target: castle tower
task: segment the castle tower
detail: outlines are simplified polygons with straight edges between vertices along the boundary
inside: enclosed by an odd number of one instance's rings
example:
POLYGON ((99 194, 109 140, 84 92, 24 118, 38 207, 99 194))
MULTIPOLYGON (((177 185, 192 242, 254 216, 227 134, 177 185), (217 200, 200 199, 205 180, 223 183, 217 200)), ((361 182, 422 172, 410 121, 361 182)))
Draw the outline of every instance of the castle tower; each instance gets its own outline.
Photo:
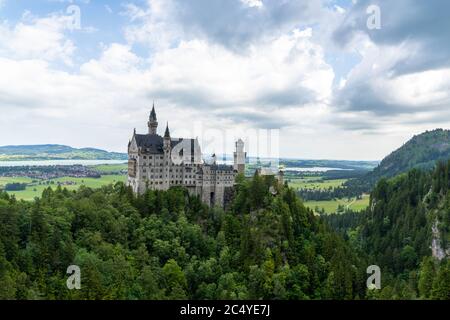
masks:
POLYGON ((233 167, 238 173, 243 174, 245 173, 245 171, 246 153, 244 151, 244 142, 240 138, 236 143, 236 150, 234 153, 234 165, 233 167))
POLYGON ((280 169, 278 173, 278 174, 277 178, 280 185, 283 185, 284 183, 284 170, 280 169))
POLYGON ((170 188, 171 174, 170 170, 171 164, 171 140, 169 128, 167 122, 167 124, 163 140, 164 162, 163 164, 164 168, 164 189, 167 189, 166 190, 170 188))
POLYGON ((149 134, 153 134, 153 135, 157 133, 157 130, 158 124, 155 109, 154 104, 153 102, 153 106, 150 115, 148 123, 149 134))

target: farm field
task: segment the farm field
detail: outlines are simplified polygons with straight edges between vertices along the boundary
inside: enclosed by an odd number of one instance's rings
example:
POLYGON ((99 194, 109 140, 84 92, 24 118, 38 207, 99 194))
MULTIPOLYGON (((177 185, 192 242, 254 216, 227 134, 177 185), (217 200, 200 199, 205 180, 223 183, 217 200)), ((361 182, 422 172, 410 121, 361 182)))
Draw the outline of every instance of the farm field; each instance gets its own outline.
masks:
POLYGON ((32 179, 27 177, 0 177, 0 186, 3 186, 9 183, 31 183, 32 181, 32 179))
MULTIPOLYGON (((56 188, 59 182, 63 188, 70 190, 76 190, 82 185, 92 188, 99 188, 104 185, 112 184, 120 181, 125 183, 126 179, 126 175, 105 175, 100 178, 81 178, 65 177, 43 181, 40 181, 26 187, 26 190, 20 191, 8 191, 9 195, 14 195, 19 200, 32 200, 36 197, 40 197, 44 189, 48 187, 56 188)), ((19 177, 0 177, 0 186, 10 183, 32 183, 32 179, 19 177)))
POLYGON ((103 164, 105 165, 100 165, 90 166, 95 170, 100 172, 107 172, 118 171, 127 170, 128 166, 127 164, 103 164))
POLYGON ((315 211, 323 209, 327 214, 335 213, 340 205, 344 206, 345 209, 350 209, 354 211, 359 211, 363 210, 369 206, 370 196, 368 195, 363 195, 362 199, 351 199, 350 201, 347 199, 339 199, 324 201, 311 201, 305 202, 305 206, 306 206, 315 211))
POLYGON ((324 190, 330 188, 335 188, 343 185, 347 180, 347 179, 324 180, 320 177, 307 177, 303 178, 298 178, 290 180, 289 186, 295 189, 311 189, 324 190))

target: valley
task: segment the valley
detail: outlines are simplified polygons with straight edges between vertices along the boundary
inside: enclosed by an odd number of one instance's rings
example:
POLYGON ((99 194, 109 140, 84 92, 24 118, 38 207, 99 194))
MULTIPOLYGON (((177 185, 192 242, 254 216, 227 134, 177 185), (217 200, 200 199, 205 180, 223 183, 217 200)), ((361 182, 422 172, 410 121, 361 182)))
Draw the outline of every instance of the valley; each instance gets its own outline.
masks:
MULTIPOLYGON (((5 189, 10 195, 14 195, 19 200, 29 201, 41 196, 43 191, 50 186, 53 190, 60 186, 68 190, 73 191, 77 189, 81 186, 92 188, 97 188, 118 182, 126 182, 127 164, 101 164, 90 166, 50 166, 48 170, 42 170, 47 166, 40 166, 24 169, 20 167, 4 167, 0 166, 0 190, 5 189), (6 190, 5 187, 12 184, 21 184, 21 190, 6 190), (6 176, 7 171, 14 169, 13 173, 6 176), (67 172, 73 172, 69 176, 67 172)), ((324 167, 310 167, 319 163, 315 160, 310 160, 302 163, 305 167, 305 171, 290 171, 290 167, 285 167, 286 173, 286 180, 291 188, 298 191, 302 189, 313 190, 320 190, 324 191, 343 186, 348 179, 329 179, 325 171, 310 171, 311 168, 326 168, 332 161, 323 161, 318 164, 326 166, 324 167)), ((369 195, 365 195, 359 199, 355 197, 345 198, 346 197, 317 201, 306 201, 304 204, 317 214, 327 214, 339 212, 344 212, 348 210, 358 211, 366 208, 369 202, 369 195)), ((249 166, 246 175, 251 176, 252 166, 249 166)), ((353 171, 342 171, 348 173, 350 177, 353 171)), ((347 167, 344 162, 339 162, 340 165, 347 167)), ((42 161, 38 164, 44 164, 48 161, 42 161)))
POLYGON ((30 288, 43 288, 40 294, 61 299, 102 299, 109 297, 122 299, 450 299, 450 264, 447 258, 450 253, 450 162, 442 162, 448 135, 438 131, 417 136, 379 163, 324 160, 280 160, 284 183, 280 184, 277 175, 269 172, 254 174, 256 166, 264 167, 263 163, 250 163, 246 169, 246 177, 236 177, 236 192, 229 208, 209 208, 196 197, 189 196, 183 188, 175 187, 166 191, 150 190, 143 194, 133 194, 125 184, 127 165, 114 163, 85 166, 48 166, 0 167, 0 198, 0 240, 8 250, 0 254, 0 259, 9 259, 6 275, 0 281, 12 288, 5 296, 36 297, 35 291, 27 288, 19 272, 46 273, 58 270, 61 257, 67 260, 64 265, 72 261, 93 272, 86 280, 94 289, 88 292, 68 293, 53 285, 53 278, 33 279, 30 288), (378 265, 383 273, 383 285, 381 290, 369 291, 364 287, 367 265, 378 265), (111 271, 110 265, 119 255, 123 268, 118 271, 111 271), (422 166, 423 162, 430 163, 430 154, 438 157, 431 168, 422 166), (34 263, 25 271, 22 256, 34 263), (170 290, 163 290, 175 274, 170 290), (122 270, 132 270, 123 281, 122 270), (423 153, 410 162, 414 153, 423 153), (44 253, 48 254, 44 264, 41 258, 44 253), (32 245, 21 246, 21 240, 32 245))

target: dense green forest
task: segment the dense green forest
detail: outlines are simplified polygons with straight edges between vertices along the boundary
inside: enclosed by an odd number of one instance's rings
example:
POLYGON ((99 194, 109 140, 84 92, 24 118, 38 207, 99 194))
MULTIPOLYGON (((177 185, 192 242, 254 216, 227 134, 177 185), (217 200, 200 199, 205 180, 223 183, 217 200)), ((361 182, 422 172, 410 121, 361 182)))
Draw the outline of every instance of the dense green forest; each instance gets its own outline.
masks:
POLYGON ((278 183, 274 178, 255 175, 252 179, 238 178, 234 198, 227 209, 209 208, 181 188, 173 188, 167 191, 150 191, 137 197, 122 182, 95 190, 83 187, 76 191, 46 189, 40 198, 30 202, 18 201, 5 193, 0 193, 0 299, 417 299, 450 299, 450 264, 447 259, 438 260, 432 257, 430 246, 434 238, 444 248, 448 247, 450 202, 450 164, 439 164, 434 172, 415 170, 390 180, 382 179, 372 193, 370 209, 365 212, 326 217, 318 217, 305 207, 292 189, 278 183), (366 268, 373 264, 381 266, 383 289, 375 291, 366 290, 366 268), (81 290, 68 290, 66 268, 74 264, 81 268, 81 290))
POLYGON ((0 193, 0 299, 262 299, 347 299, 366 298, 366 264, 341 237, 330 229, 308 209, 304 207, 292 189, 281 186, 272 178, 255 175, 252 180, 239 177, 234 200, 226 211, 218 208, 210 209, 183 189, 175 188, 168 191, 150 191, 137 197, 122 183, 95 190, 83 187, 76 191, 46 189, 40 198, 30 202, 19 202, 5 193, 0 193), (81 290, 67 290, 67 267, 74 264, 81 268, 81 290))
POLYGON ((324 218, 337 232, 341 233, 352 246, 362 254, 367 255, 368 259, 381 267, 384 280, 383 290, 373 294, 380 298, 399 298, 406 299, 419 298, 450 299, 450 264, 444 250, 449 247, 450 225, 450 162, 447 163, 438 163, 435 170, 431 172, 415 169, 391 179, 383 179, 378 182, 371 195, 370 207, 366 212, 358 213, 349 212, 343 215, 334 215, 324 218), (432 242, 435 250, 435 256, 439 254, 438 259, 432 257, 432 242))

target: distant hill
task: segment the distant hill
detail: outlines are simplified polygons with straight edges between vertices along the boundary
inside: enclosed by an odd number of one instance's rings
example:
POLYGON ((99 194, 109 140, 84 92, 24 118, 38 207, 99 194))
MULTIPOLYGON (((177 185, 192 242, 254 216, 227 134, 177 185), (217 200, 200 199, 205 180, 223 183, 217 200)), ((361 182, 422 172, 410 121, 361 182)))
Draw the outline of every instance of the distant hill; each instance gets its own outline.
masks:
POLYGON ((378 166, 374 170, 359 178, 350 180, 345 183, 346 187, 356 191, 356 193, 369 192, 381 178, 390 178, 415 168, 428 170, 432 170, 437 162, 450 159, 450 130, 437 129, 432 131, 427 131, 421 134, 415 136, 398 149, 393 152, 382 160, 378 166))
POLYGON ((414 168, 433 169, 437 161, 446 160, 450 159, 450 130, 437 129, 435 130, 426 132, 415 136, 401 147, 382 160, 378 167, 376 167, 370 175, 376 178, 387 177, 392 177, 410 170, 414 168))
POLYGON ((124 153, 110 152, 104 150, 92 148, 82 148, 78 149, 63 145, 47 144, 49 145, 32 145, 6 146, 0 147, 0 161, 50 160, 126 160, 128 155, 124 153))

